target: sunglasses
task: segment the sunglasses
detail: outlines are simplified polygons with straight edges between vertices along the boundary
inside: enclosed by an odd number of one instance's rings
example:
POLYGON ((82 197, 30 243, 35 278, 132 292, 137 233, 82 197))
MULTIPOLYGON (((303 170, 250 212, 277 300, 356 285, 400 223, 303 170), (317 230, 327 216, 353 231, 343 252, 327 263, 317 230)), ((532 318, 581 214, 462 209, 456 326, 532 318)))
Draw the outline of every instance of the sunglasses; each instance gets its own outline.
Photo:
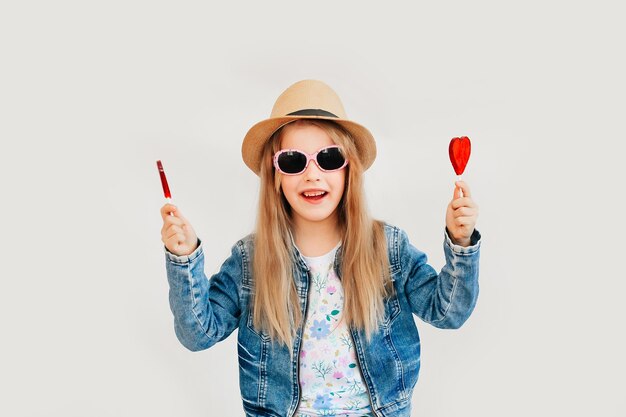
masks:
POLYGON ((307 168, 311 160, 315 161, 320 170, 326 172, 331 172, 339 170, 345 167, 348 163, 339 146, 334 145, 323 148, 312 154, 308 154, 302 151, 294 149, 286 149, 276 152, 273 159, 275 168, 281 173, 287 175, 297 175, 303 173, 307 168))

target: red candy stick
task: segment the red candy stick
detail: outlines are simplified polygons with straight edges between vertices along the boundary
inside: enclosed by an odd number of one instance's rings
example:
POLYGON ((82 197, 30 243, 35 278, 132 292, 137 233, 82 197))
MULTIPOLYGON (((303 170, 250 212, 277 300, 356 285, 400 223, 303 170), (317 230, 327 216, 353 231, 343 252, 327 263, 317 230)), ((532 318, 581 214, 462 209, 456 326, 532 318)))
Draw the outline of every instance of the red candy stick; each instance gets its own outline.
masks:
MULTIPOLYGON (((470 156, 471 150, 471 144, 470 139, 466 136, 461 137, 456 137, 451 140, 449 146, 449 156, 454 169, 459 181, 461 180, 461 176, 464 171, 470 156)), ((459 196, 463 197, 462 189, 459 196)))
MULTIPOLYGON (((171 195, 168 184, 167 180, 162 164, 160 160, 157 160, 157 165, 163 189, 164 195, 167 201, 167 203, 171 204, 171 195)), ((171 216, 174 213, 170 213, 171 216)))

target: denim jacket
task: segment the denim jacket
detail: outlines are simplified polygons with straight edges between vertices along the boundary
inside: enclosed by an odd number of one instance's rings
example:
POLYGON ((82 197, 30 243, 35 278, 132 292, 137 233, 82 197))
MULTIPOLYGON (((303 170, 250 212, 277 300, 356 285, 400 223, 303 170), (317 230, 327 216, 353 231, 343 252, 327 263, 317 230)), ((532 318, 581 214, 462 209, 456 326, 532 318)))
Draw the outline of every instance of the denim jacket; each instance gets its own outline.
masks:
MULTIPOLYGON (((368 343, 363 330, 355 328, 351 329, 356 354, 374 414, 380 417, 410 416, 410 403, 420 366, 420 341, 413 315, 438 328, 458 328, 465 322, 473 310, 478 296, 478 271, 481 235, 475 229, 469 247, 463 247, 452 243, 446 231, 443 244, 446 263, 439 274, 428 264, 426 255, 410 244, 405 232, 391 225, 385 225, 391 278, 395 289, 394 294, 385 300, 384 319, 368 343)), ((174 317, 175 333, 181 344, 191 351, 205 350, 228 336, 238 328, 238 353, 240 389, 246 416, 292 417, 300 402, 299 369, 298 361, 303 331, 302 325, 297 331, 292 352, 283 344, 273 343, 267 335, 253 328, 253 318, 249 308, 254 286, 252 272, 253 236, 249 235, 237 242, 218 272, 209 279, 205 276, 202 244, 188 256, 176 256, 165 249, 167 275, 170 287, 169 300, 174 317)), ((303 318, 306 314, 309 285, 308 267, 294 245, 296 257, 293 273, 303 318)), ((334 264, 337 273, 340 278, 341 248, 336 253, 334 264)))

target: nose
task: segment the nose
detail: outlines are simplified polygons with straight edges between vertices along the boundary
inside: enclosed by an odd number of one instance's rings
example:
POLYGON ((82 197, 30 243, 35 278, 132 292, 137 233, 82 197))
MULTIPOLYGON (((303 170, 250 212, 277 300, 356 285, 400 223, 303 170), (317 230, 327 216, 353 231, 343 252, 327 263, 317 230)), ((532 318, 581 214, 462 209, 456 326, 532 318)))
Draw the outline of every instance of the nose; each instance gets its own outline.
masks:
POLYGON ((321 176, 321 171, 314 160, 311 160, 305 170, 303 176, 304 174, 304 180, 307 181, 319 181, 321 176))

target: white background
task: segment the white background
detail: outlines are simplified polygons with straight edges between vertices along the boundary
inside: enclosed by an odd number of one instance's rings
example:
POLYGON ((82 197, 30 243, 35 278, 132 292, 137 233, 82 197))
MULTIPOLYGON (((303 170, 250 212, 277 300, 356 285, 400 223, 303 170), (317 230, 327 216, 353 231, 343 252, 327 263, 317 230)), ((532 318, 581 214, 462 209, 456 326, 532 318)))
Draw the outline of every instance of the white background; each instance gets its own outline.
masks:
POLYGON ((323 79, 341 95, 349 117, 369 127, 378 141, 378 158, 366 175, 367 196, 372 215, 404 228, 436 269, 442 268, 444 211, 451 197, 455 177, 446 152, 451 137, 468 135, 474 149, 464 177, 481 209, 477 227, 483 234, 479 304, 469 321, 458 331, 440 331, 418 321, 422 337, 422 369, 412 402, 414 416, 622 416, 626 414, 624 340, 624 183, 623 179, 625 95, 624 8, 617 2, 494 1, 407 3, 347 1, 229 3, 143 1, 3 2, 0 8, 0 249, 1 265, 0 316, 0 414, 4 416, 241 416, 235 335, 205 352, 190 353, 176 340, 168 301, 159 209, 164 202, 155 162, 162 159, 175 201, 205 242, 207 276, 217 271, 233 243, 254 228, 259 180, 242 162, 239 146, 249 127, 268 116, 276 97, 292 83, 305 78, 323 79))

